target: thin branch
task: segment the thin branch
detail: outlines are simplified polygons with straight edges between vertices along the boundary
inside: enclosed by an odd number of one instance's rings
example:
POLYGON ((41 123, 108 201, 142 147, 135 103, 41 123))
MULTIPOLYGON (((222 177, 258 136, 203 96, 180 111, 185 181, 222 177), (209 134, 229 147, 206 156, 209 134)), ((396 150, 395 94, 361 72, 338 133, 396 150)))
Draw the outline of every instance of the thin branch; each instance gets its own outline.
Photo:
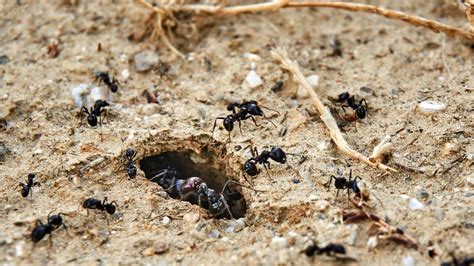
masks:
MULTIPOLYGON (((284 0, 272 0, 274 1, 255 4, 231 6, 227 7, 197 4, 183 5, 171 5, 162 8, 174 12, 187 11, 208 13, 218 15, 236 15, 242 13, 252 13, 262 11, 275 11, 282 8, 298 8, 305 7, 342 9, 353 12, 363 12, 370 13, 386 17, 390 19, 405 21, 410 24, 427 28, 435 32, 442 32, 453 37, 459 37, 474 43, 474 32, 470 32, 432 20, 417 16, 410 15, 403 12, 388 9, 371 5, 346 2, 304 2, 284 0)), ((466 14, 471 14, 474 7, 468 5, 466 9, 466 14)), ((160 9, 144 3, 149 8, 155 10, 160 9)), ((144 0, 136 0, 139 2, 144 2, 144 0)))
POLYGON ((273 49, 271 53, 274 59, 280 62, 281 66, 292 74, 293 79, 301 85, 308 93, 311 97, 324 123, 330 132, 330 136, 342 152, 355 159, 363 162, 371 166, 387 171, 397 172, 396 170, 379 162, 371 162, 367 157, 351 148, 345 140, 337 124, 328 107, 325 107, 319 97, 307 81, 301 72, 297 63, 289 59, 286 52, 280 49, 273 49))

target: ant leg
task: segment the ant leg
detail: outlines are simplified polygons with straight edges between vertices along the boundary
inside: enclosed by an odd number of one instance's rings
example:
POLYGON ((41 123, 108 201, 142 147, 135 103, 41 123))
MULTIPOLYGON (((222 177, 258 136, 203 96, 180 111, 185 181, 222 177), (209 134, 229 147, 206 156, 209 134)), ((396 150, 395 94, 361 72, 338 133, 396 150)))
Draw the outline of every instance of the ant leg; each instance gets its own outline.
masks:
MULTIPOLYGON (((274 180, 273 179, 270 174, 268 170, 269 167, 266 166, 266 164, 263 164, 264 167, 270 180, 274 180)), ((269 166, 269 163, 268 164, 269 166)))
POLYGON ((252 115, 249 115, 249 116, 252 120, 254 122, 255 126, 259 126, 258 125, 255 119, 252 115))
POLYGON ((250 185, 253 186, 254 184, 249 181, 245 173, 246 172, 243 173, 245 181, 250 185))
POLYGON ((365 99, 364 98, 360 100, 359 105, 360 105, 364 104, 367 111, 368 109, 368 105, 365 99))
POLYGON ((79 114, 80 121, 80 125, 82 125, 83 115, 85 112, 88 116, 90 113, 85 106, 82 106, 79 114))
POLYGON ((340 189, 337 189, 336 198, 337 199, 340 189))
POLYGON ((271 123, 276 129, 277 127, 273 122, 273 121, 268 118, 268 117, 264 115, 263 118, 264 116, 264 120, 265 119, 271 123))
POLYGON ((242 130, 241 127, 241 120, 238 120, 239 128, 241 135, 243 136, 242 130))
POLYGON ((52 233, 50 233, 49 236, 49 247, 52 248, 52 233))
POLYGON ((226 209, 230 216, 231 220, 234 220, 234 218, 232 214, 228 205, 227 201, 221 193, 221 198, 223 199, 224 205, 226 209))
POLYGON ((357 175, 354 179, 354 181, 361 180, 362 180, 362 178, 358 176, 357 175))
POLYGON ((108 218, 107 213, 104 213, 105 218, 106 218, 107 225, 109 233, 110 234, 111 234, 110 225, 109 219, 108 218))
POLYGON ((222 120, 220 119, 224 120, 226 118, 224 117, 217 117, 214 122, 213 129, 212 128, 212 133, 213 133, 217 124, 216 125, 217 121, 218 120, 222 120))
POLYGON ((325 187, 326 185, 328 189, 326 190, 328 191, 330 190, 330 186, 332 182, 333 178, 335 179, 333 180, 336 180, 336 176, 332 175, 331 174, 330 179, 326 184, 324 184, 325 187))
POLYGON ((256 157, 258 154, 258 149, 255 147, 253 147, 252 154, 253 157, 256 157))

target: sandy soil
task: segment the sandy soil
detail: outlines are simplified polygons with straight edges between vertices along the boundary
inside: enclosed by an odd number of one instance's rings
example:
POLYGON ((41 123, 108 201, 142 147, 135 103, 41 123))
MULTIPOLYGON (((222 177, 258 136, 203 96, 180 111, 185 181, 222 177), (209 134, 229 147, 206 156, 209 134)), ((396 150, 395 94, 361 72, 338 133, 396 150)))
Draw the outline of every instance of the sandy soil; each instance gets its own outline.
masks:
MULTIPOLYGON (((301 9, 206 20, 199 24, 199 34, 185 39, 178 34, 174 44, 188 56, 184 61, 161 45, 129 40, 130 34, 141 30, 148 11, 136 4, 82 1, 77 6, 53 1, 21 1, 21 6, 10 0, 1 6, 0 33, 0 55, 7 55, 9 63, 0 65, 0 118, 8 124, 0 129, 0 140, 7 152, 1 156, 0 211, 0 264, 157 264, 338 264, 343 262, 325 256, 307 257, 300 252, 314 239, 320 244, 342 243, 359 265, 415 265, 434 265, 447 260, 453 251, 460 257, 474 254, 473 155, 473 48, 457 40, 419 28, 371 15, 323 9, 301 9), (134 148, 138 153, 135 163, 146 157, 168 151, 191 150, 201 155, 204 149, 213 156, 213 163, 232 179, 244 182, 240 166, 250 157, 249 147, 278 146, 299 156, 290 156, 286 165, 272 164, 270 181, 263 172, 254 179, 255 187, 266 192, 242 190, 248 205, 244 226, 222 219, 212 219, 195 205, 168 197, 160 186, 147 180, 141 170, 135 180, 127 180, 124 153, 127 148, 134 148), (368 155, 384 136, 390 135, 395 148, 387 163, 399 172, 387 174, 352 160, 338 152, 310 101, 298 91, 298 85, 272 60, 268 49, 270 45, 282 46, 298 61, 306 76, 317 74, 321 79, 317 91, 329 106, 328 97, 347 91, 367 100, 370 116, 361 123, 345 125, 344 133, 350 145, 368 155), (415 238, 422 248, 418 250, 383 240, 372 250, 367 249, 369 222, 346 224, 340 222, 341 210, 351 208, 343 192, 336 200, 334 187, 328 192, 324 185, 337 168, 348 172, 347 162, 354 173, 373 185, 371 189, 383 203, 373 200, 372 211, 415 238), (93 84, 93 72, 108 71, 120 81, 119 93, 111 95, 109 121, 99 129, 77 124, 78 110, 70 89, 82 83, 93 84), (226 103, 252 98, 264 105, 280 111, 280 116, 270 115, 278 128, 259 118, 259 127, 248 121, 243 122, 243 135, 234 129, 231 142, 227 142, 227 132, 221 128, 211 135, 214 118, 227 114, 226 103), (44 221, 50 211, 66 213, 65 223, 69 229, 53 231, 53 246, 43 239, 33 248, 30 236, 36 218, 44 221), (88 216, 80 206, 85 197, 105 198, 118 202, 118 212, 110 217, 111 235, 103 215, 92 211, 88 216), (160 62, 147 73, 136 72, 134 55, 145 50, 155 51, 160 62), (34 188, 32 197, 23 198, 16 186, 31 172, 37 173, 41 188, 34 188), (255 70, 263 80, 263 86, 251 89, 244 81, 252 66, 245 53, 257 54, 262 60, 255 62, 255 70), (432 115, 424 115, 417 110, 418 103, 426 98, 447 104, 446 110, 432 115), (330 44, 336 37, 342 44, 343 56, 333 56, 330 44), (60 54, 55 58, 48 57, 48 45, 59 39, 60 54), (144 91, 157 92, 160 104, 147 104, 144 91), (419 211, 408 208, 410 198, 417 198, 425 207, 419 211), (431 242, 439 256, 430 259, 426 251, 431 242), (282 90, 275 92, 270 88, 279 80, 285 82, 282 90), (299 155, 308 157, 302 163, 299 155)), ((364 1, 463 27, 467 20, 455 4, 448 1, 375 1, 364 1)))

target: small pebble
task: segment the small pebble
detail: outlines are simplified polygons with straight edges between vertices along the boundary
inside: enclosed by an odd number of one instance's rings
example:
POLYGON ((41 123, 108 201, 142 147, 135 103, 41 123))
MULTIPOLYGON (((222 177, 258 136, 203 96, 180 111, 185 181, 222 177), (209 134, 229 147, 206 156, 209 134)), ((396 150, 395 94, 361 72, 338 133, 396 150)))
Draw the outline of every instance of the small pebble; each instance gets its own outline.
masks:
POLYGON ((6 55, 0 55, 0 65, 4 65, 9 63, 10 61, 9 57, 6 55))
POLYGON ((94 103, 98 100, 108 100, 109 98, 109 89, 105 87, 93 87, 90 92, 89 96, 91 100, 92 103, 94 103))
POLYGON ((402 263, 405 266, 415 266, 416 264, 416 262, 414 258, 408 255, 404 257, 403 256, 402 263))
POLYGON ((367 243, 367 248, 370 250, 374 248, 378 245, 378 241, 376 237, 374 236, 372 237, 370 237, 367 243))
POLYGON ((412 210, 420 210, 424 208, 425 206, 424 204, 419 201, 415 198, 411 198, 409 202, 409 208, 412 210))
POLYGON ((288 242, 286 238, 282 237, 277 237, 277 236, 272 238, 270 246, 276 249, 283 249, 288 247, 288 242))
POLYGON ((129 78, 130 74, 128 69, 123 69, 121 72, 121 74, 124 80, 127 80, 129 78))
POLYGON ((326 200, 318 200, 320 201, 316 202, 316 208, 318 211, 322 211, 327 209, 330 205, 330 203, 326 200))
POLYGON ((190 212, 192 213, 188 213, 184 214, 183 219, 186 222, 192 224, 196 223, 199 219, 199 214, 197 213, 190 212))
POLYGON ((445 110, 446 108, 446 104, 440 102, 432 101, 423 101, 419 103, 419 106, 418 106, 421 112, 426 114, 430 114, 445 110))
POLYGON ((247 84, 248 84, 251 89, 255 88, 263 84, 263 82, 259 75, 254 71, 252 69, 248 74, 245 80, 247 84))
POLYGON ((306 77, 306 78, 308 82, 312 87, 313 89, 317 87, 319 83, 320 77, 317 75, 313 75, 306 77))
POLYGON ((297 178, 293 178, 292 181, 295 185, 296 184, 300 183, 300 179, 297 178))
POLYGON ((219 237, 220 233, 217 229, 213 229, 209 234, 209 237, 216 239, 219 237))
POLYGON ((470 175, 472 176, 467 177, 467 184, 472 187, 474 187, 474 175, 470 175))
POLYGON ((235 145, 234 147, 234 151, 240 151, 242 148, 242 146, 240 145, 235 145))
POLYGON ((165 226, 166 225, 170 223, 170 218, 166 216, 164 218, 163 216, 162 222, 165 226))
POLYGON ((448 142, 444 144, 441 150, 442 154, 445 156, 447 156, 455 154, 459 152, 459 146, 454 143, 452 143, 448 142))
POLYGON ((251 62, 253 62, 260 61, 261 59, 261 57, 255 54, 251 53, 245 53, 243 56, 251 62))
POLYGON ((422 187, 420 186, 416 186, 415 189, 416 198, 421 200, 425 200, 429 197, 429 193, 422 187))
POLYGON ((149 70, 155 65, 159 64, 159 58, 158 54, 150 50, 146 50, 139 53, 138 53, 134 56, 135 68, 137 72, 145 72, 149 70))

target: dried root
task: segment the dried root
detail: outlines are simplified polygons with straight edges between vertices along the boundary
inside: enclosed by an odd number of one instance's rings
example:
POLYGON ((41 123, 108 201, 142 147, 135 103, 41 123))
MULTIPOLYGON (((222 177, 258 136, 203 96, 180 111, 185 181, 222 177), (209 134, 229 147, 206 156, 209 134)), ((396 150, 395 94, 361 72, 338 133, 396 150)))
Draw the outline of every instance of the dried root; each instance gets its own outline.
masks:
POLYGON ((192 4, 185 4, 181 1, 172 0, 164 1, 162 0, 158 6, 153 6, 144 0, 137 0, 135 1, 156 13, 156 23, 154 27, 155 35, 159 37, 164 44, 175 53, 182 57, 185 56, 172 45, 163 28, 164 22, 167 21, 178 22, 173 18, 176 14, 189 12, 200 13, 206 13, 213 16, 232 15, 236 15, 242 13, 252 13, 264 11, 275 11, 284 8, 300 8, 304 7, 341 9, 353 12, 364 12, 379 15, 391 19, 403 21, 415 26, 419 26, 430 29, 435 32, 443 32, 449 36, 464 39, 474 44, 474 0, 464 0, 463 7, 471 26, 471 31, 468 31, 447 25, 442 23, 417 16, 410 15, 405 13, 376 6, 356 3, 342 2, 304 2, 285 0, 274 0, 267 2, 244 5, 226 6, 226 1, 220 1, 220 5, 192 4))
POLYGON ((380 162, 372 162, 367 157, 351 148, 346 141, 337 125, 336 121, 332 115, 328 107, 324 106, 319 97, 307 81, 301 72, 297 63, 289 59, 286 52, 280 49, 275 49, 271 51, 271 53, 274 59, 280 62, 281 66, 292 74, 293 79, 297 82, 304 88, 305 88, 312 99, 321 116, 321 118, 328 129, 329 129, 331 137, 341 151, 354 159, 361 161, 371 166, 387 171, 397 172, 396 170, 383 164, 380 162))

